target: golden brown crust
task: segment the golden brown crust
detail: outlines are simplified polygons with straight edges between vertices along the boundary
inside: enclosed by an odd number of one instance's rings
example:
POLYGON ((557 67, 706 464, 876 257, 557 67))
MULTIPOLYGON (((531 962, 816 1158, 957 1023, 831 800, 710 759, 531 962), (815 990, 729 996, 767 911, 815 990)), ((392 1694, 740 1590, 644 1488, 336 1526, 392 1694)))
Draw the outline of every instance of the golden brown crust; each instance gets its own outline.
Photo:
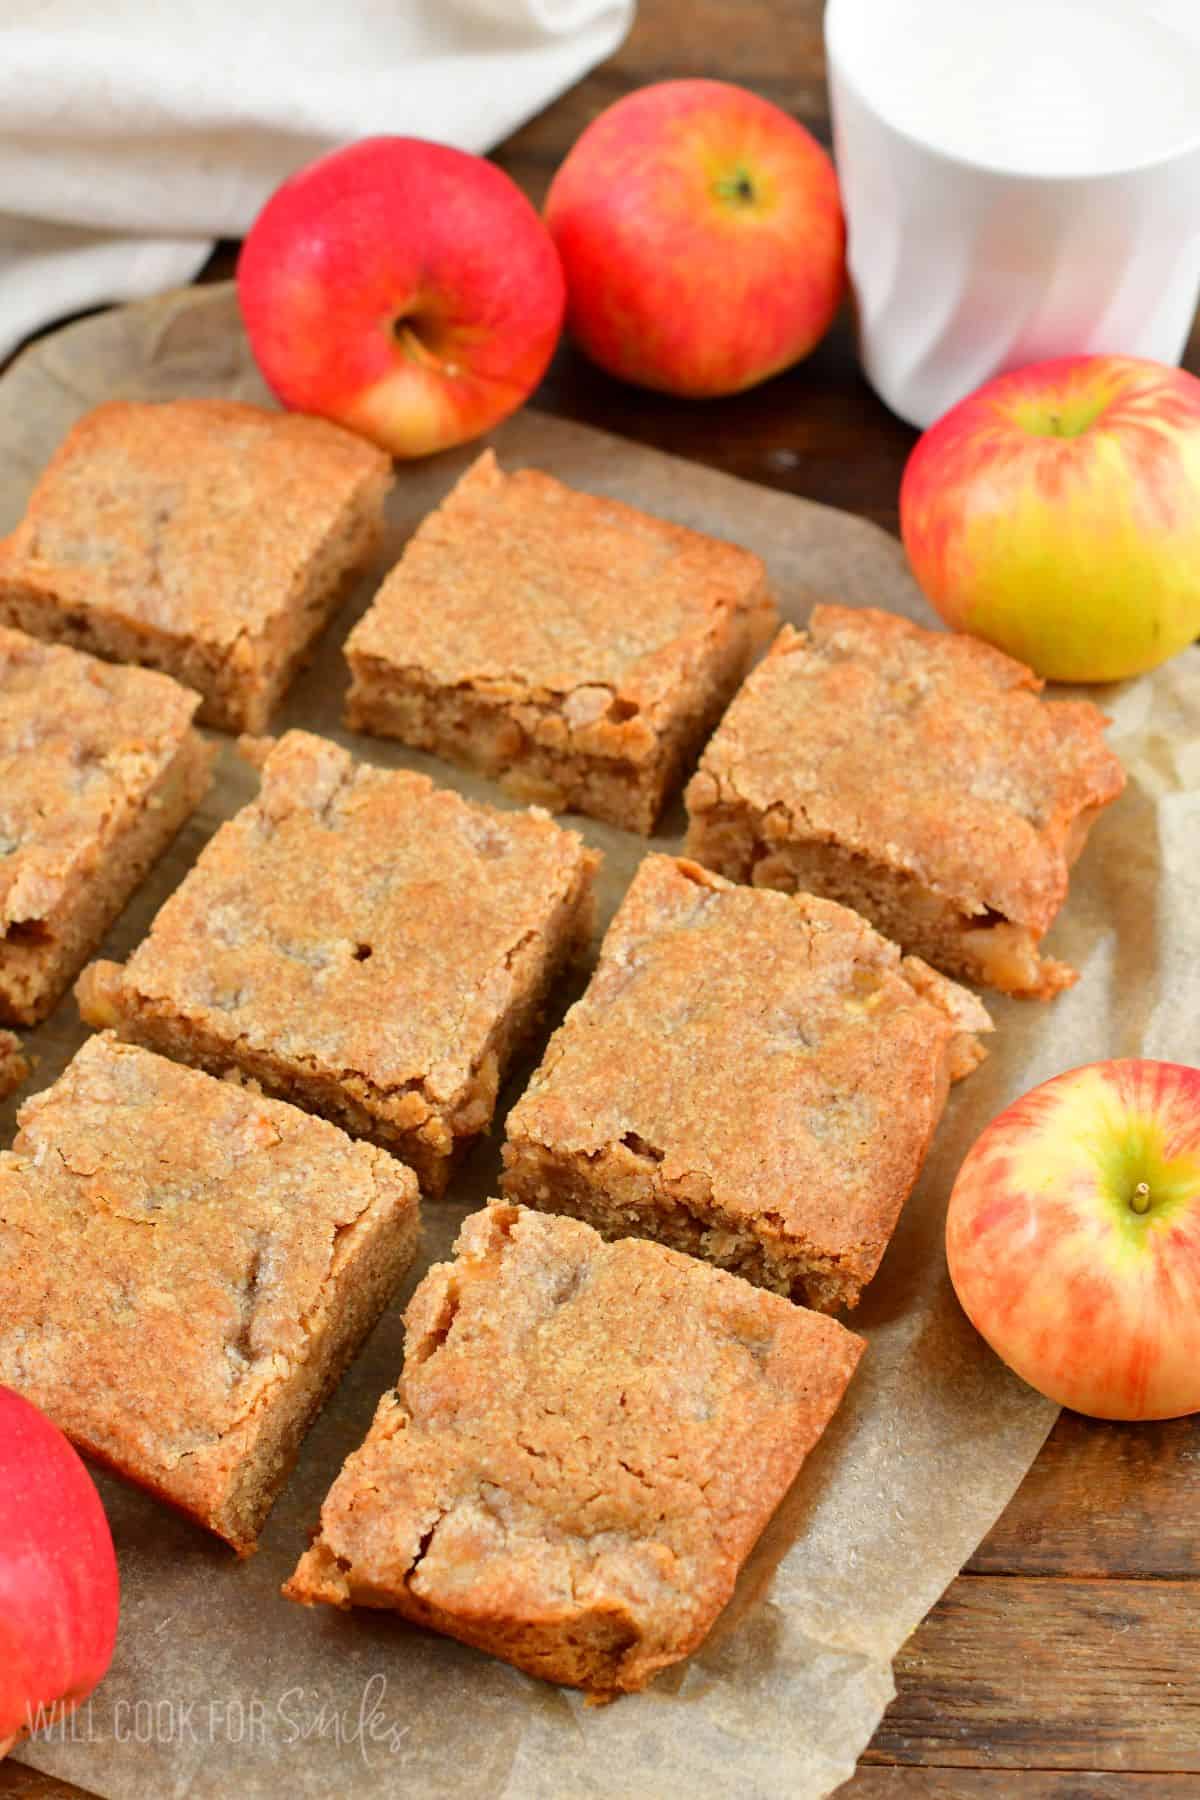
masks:
POLYGON ((235 1065, 298 1101, 392 1145, 436 1189, 449 1157, 488 1124, 503 1070, 552 981, 589 933, 595 854, 543 814, 482 808, 412 772, 376 769, 320 737, 292 731, 264 751, 260 795, 216 833, 124 968, 97 963, 78 987, 85 1018, 208 1067, 235 1065))
POLYGON ((646 830, 776 618, 761 560, 751 553, 609 500, 576 491, 535 470, 502 473, 489 450, 466 473, 439 508, 424 520, 345 647, 354 679, 349 701, 349 721, 531 785, 529 794, 646 830))
POLYGON ((1119 762, 1103 741, 1104 716, 1088 702, 1041 701, 1039 680, 1024 666, 969 636, 924 630, 901 617, 877 610, 818 605, 806 634, 784 627, 767 657, 746 681, 708 747, 687 794, 693 825, 688 847, 712 863, 701 843, 704 815, 726 807, 769 822, 768 839, 826 841, 911 877, 968 914, 994 913, 1040 936, 1066 896, 1069 866, 1080 846, 1080 823, 1119 795, 1125 781, 1119 762))
POLYGON ((52 646, 0 625, 0 1016, 29 1024, 44 1016, 139 879, 207 788, 210 753, 190 727, 199 698, 163 674, 108 665, 66 647, 52 646))
POLYGON ((381 656, 399 666, 418 665, 440 683, 496 682, 517 697, 541 691, 565 703, 579 747, 634 756, 647 750, 652 730, 674 712, 674 694, 696 646, 702 646, 715 614, 760 604, 765 575, 761 560, 748 551, 653 517, 619 502, 579 492, 534 469, 503 473, 491 451, 485 452, 413 536, 402 559, 347 642, 349 655, 381 656))
POLYGON ((233 1083, 220 1082, 103 1035, 88 1040, 56 1084, 24 1104, 12 1153, 0 1153, 0 1381, 26 1394, 79 1444, 209 1526, 242 1551, 249 1549, 315 1409, 400 1279, 415 1247, 419 1210, 414 1176, 382 1151, 350 1141, 334 1127, 233 1083))
POLYGON ((700 1644, 732 1590, 739 1568, 839 1402, 864 1346, 841 1326, 660 1246, 634 1239, 607 1246, 585 1225, 496 1203, 464 1223, 453 1262, 432 1268, 407 1309, 406 1362, 397 1390, 384 1396, 365 1444, 349 1458, 322 1509, 321 1533, 284 1590, 294 1600, 388 1607, 509 1660, 530 1673, 604 1694, 635 1689, 700 1644))
POLYGON ((153 404, 113 401, 84 414, 61 445, 35 487, 24 521, 0 545, 0 619, 119 660, 150 662, 199 688, 205 700, 204 723, 260 728, 303 647, 320 628, 348 573, 374 551, 392 465, 377 448, 325 421, 222 400, 196 399, 153 404), (320 568, 319 592, 309 577, 320 568))
POLYGON ((585 1217, 610 1237, 633 1231, 671 1243, 822 1308, 852 1303, 873 1274, 924 1159, 952 1078, 966 1073, 982 1053, 973 1033, 991 1029, 977 998, 900 952, 856 914, 830 901, 738 887, 683 859, 646 857, 605 937, 593 982, 551 1040, 540 1068, 508 1118, 502 1191, 513 1200, 585 1217))

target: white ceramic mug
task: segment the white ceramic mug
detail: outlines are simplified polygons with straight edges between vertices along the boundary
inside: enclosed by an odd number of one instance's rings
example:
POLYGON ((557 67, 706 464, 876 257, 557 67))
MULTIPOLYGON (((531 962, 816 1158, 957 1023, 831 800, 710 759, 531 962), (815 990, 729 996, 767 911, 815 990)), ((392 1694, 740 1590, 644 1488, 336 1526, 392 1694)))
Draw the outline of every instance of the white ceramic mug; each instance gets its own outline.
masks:
POLYGON ((923 428, 994 374, 1055 355, 1117 352, 1179 362, 1200 296, 1200 0, 828 0, 825 29, 836 155, 848 225, 848 255, 864 372, 884 401, 907 421, 923 428))

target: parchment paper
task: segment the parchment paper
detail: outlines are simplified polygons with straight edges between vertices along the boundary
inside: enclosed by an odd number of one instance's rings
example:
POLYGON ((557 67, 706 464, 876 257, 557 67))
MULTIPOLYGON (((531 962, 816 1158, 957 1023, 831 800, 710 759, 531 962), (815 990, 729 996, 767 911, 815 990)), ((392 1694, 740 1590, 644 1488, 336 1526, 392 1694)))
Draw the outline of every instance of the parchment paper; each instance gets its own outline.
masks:
MULTIPOLYGON (((1060 1069, 1116 1053, 1196 1060, 1196 969, 1200 961, 1200 652, 1192 650, 1152 677, 1103 694, 1131 780, 1126 796, 1096 826, 1051 945, 1083 971, 1079 985, 1050 1006, 994 999, 997 1034, 986 1065, 954 1092, 931 1159, 881 1269, 852 1321, 870 1345, 844 1406, 750 1560, 734 1600, 703 1650, 641 1694, 598 1709, 470 1650, 381 1615, 304 1611, 279 1597, 329 1485, 401 1365, 401 1293, 313 1430, 253 1558, 245 1563, 150 1500, 102 1476, 125 1584, 120 1640, 110 1677, 71 1727, 23 1747, 25 1761, 113 1797, 380 1795, 560 1800, 581 1796, 809 1798, 847 1779, 893 1692, 890 1660, 998 1515, 1041 1446, 1056 1411, 1007 1373, 967 1325, 950 1292, 942 1251, 943 1208, 957 1164, 979 1130, 1010 1098, 1060 1069)), ((932 623, 895 542, 865 522, 528 411, 493 435, 505 464, 530 464, 752 547, 766 557, 785 616, 802 623, 815 592, 886 606, 932 623)), ((266 399, 249 360, 231 291, 216 287, 88 319, 33 347, 0 382, 0 531, 17 522, 33 479, 75 416, 103 398, 217 394, 266 399)), ((473 795, 505 802, 487 783, 379 741, 350 739, 341 729, 341 639, 368 599, 368 581, 325 639, 278 720, 331 734, 379 763, 415 765, 473 795)), ((253 778, 226 746, 217 790, 110 934, 104 954, 124 958, 213 828, 253 791, 253 778)), ((428 1204, 421 1271, 447 1251, 461 1218, 494 1188, 499 1132, 475 1154, 445 1202, 428 1204)), ((477 447, 399 470, 385 567, 417 521, 443 494, 477 447)), ((642 840, 584 820, 582 831, 607 854, 601 899, 606 920, 646 847, 642 840)), ((51 1081, 83 1036, 70 1001, 30 1040, 39 1062, 26 1093, 51 1081)), ((676 848, 683 815, 677 807, 659 843, 676 848)), ((12 1133, 16 1101, 0 1109, 0 1142, 12 1133)))

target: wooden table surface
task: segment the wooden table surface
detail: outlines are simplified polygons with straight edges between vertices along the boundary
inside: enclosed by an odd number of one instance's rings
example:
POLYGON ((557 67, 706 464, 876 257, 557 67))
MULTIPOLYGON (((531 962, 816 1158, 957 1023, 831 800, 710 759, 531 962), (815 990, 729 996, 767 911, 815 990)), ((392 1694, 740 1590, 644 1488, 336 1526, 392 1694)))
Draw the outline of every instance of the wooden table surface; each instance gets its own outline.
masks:
MULTIPOLYGON (((1065 1414, 1006 1512, 896 1660, 897 1695, 841 1800, 1200 1800, 1200 1418, 1140 1426, 1099 1425, 1065 1414)), ((804 365, 757 390, 726 401, 686 404, 620 386, 563 347, 537 399, 537 405, 762 483, 860 513, 895 531, 898 479, 914 435, 878 402, 858 374, 845 318, 804 365)), ((677 75, 704 75, 744 83, 799 117, 829 143, 820 22, 823 0, 640 0, 638 22, 620 52, 501 147, 496 157, 537 201, 570 143, 598 111, 634 86, 677 75)), ((11 1764, 0 1767, 0 1799, 46 1800, 76 1792, 11 1764)), ((1194 334, 1187 365, 1200 373, 1200 334, 1194 334)), ((229 272, 229 250, 214 259, 214 272, 229 272)))

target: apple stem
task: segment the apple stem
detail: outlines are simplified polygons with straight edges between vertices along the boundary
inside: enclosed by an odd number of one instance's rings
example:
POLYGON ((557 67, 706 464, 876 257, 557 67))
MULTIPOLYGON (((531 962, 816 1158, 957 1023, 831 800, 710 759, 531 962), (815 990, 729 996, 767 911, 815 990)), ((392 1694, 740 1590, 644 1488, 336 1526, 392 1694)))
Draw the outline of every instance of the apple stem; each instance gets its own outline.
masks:
POLYGON ((1144 1180, 1137 1183, 1129 1202, 1132 1209, 1139 1214, 1144 1214, 1149 1210, 1150 1202, 1150 1191, 1148 1183, 1144 1180))

